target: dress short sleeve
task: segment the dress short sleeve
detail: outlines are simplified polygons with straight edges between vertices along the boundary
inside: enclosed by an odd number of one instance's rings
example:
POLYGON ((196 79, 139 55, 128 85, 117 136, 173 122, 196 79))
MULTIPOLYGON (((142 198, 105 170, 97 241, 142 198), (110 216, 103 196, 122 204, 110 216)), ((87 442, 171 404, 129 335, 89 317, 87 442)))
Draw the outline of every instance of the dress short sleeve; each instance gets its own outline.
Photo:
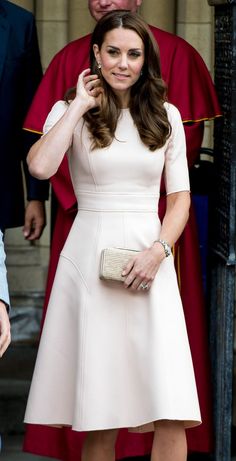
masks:
POLYGON ((56 123, 64 114, 66 111, 68 107, 68 104, 64 101, 60 100, 54 104, 50 112, 47 117, 43 127, 43 134, 46 134, 56 123))
POLYGON ((184 130, 180 114, 177 108, 173 105, 169 103, 165 103, 166 108, 169 121, 171 125, 172 129, 171 135, 167 142, 165 154, 165 165, 164 174, 166 190, 167 195, 171 193, 190 190, 188 167, 186 153, 186 143, 184 130))

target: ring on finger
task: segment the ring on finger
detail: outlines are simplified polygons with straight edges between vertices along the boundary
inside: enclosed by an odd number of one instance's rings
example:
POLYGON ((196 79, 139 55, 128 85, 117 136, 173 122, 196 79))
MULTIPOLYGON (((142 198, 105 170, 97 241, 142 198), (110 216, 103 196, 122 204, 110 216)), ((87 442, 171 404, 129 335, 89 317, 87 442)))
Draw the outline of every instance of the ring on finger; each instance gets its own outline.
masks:
POLYGON ((146 285, 143 281, 140 285, 140 288, 143 290, 147 290, 149 288, 149 284, 147 282, 146 285))

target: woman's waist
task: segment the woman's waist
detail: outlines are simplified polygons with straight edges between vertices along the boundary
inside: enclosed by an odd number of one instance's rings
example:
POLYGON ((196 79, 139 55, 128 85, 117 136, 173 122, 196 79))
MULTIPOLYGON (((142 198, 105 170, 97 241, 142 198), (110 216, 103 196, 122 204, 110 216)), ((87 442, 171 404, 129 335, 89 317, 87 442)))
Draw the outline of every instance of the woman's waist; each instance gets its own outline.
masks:
POLYGON ((76 195, 77 195, 78 205, 78 210, 113 212, 117 211, 118 212, 147 212, 156 213, 158 208, 159 195, 154 194, 132 193, 115 193, 95 191, 78 191, 76 195))

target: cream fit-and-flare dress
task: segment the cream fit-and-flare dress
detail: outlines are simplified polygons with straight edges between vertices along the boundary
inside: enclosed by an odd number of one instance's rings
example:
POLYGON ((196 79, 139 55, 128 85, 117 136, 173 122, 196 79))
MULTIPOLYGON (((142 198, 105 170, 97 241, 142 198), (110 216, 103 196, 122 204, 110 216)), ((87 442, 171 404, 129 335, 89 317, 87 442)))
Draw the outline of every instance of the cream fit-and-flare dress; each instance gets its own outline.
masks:
MULTIPOLYGON (((148 248, 159 237, 161 225, 157 213, 161 178, 164 167, 167 194, 190 189, 185 149, 185 136, 179 112, 172 104, 164 103, 172 128, 172 134, 163 147, 152 152, 142 143, 128 108, 122 110, 112 144, 106 148, 91 150, 90 136, 84 120, 80 120, 74 131, 73 142, 68 154, 71 177, 78 202, 78 213, 61 254, 52 291, 40 344, 25 417, 25 422, 47 425, 68 425, 78 431, 84 431, 125 427, 135 431, 153 430, 153 421, 166 419, 171 420, 183 420, 186 427, 198 425, 201 419, 191 356, 183 312, 172 255, 163 260, 149 291, 132 291, 115 282, 99 280, 99 267, 101 251, 108 247, 119 247, 140 250, 148 248)), ((48 131, 68 108, 66 102, 60 101, 54 105, 45 123, 44 132, 48 131)))

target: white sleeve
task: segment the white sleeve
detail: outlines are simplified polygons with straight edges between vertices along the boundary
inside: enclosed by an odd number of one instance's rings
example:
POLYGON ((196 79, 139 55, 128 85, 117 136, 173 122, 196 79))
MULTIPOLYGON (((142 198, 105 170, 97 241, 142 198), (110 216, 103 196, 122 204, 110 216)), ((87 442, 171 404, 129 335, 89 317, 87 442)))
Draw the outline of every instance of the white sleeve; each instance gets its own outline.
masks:
POLYGON ((64 114, 66 111, 68 107, 68 104, 64 101, 60 100, 54 104, 50 112, 47 117, 43 127, 43 134, 46 134, 56 123, 64 114))
POLYGON ((165 165, 164 174, 166 190, 167 195, 171 193, 190 190, 189 176, 186 152, 186 142, 184 129, 180 114, 177 108, 171 104, 165 103, 167 111, 169 121, 171 125, 172 129, 171 135, 167 142, 167 145, 165 153, 165 165))

